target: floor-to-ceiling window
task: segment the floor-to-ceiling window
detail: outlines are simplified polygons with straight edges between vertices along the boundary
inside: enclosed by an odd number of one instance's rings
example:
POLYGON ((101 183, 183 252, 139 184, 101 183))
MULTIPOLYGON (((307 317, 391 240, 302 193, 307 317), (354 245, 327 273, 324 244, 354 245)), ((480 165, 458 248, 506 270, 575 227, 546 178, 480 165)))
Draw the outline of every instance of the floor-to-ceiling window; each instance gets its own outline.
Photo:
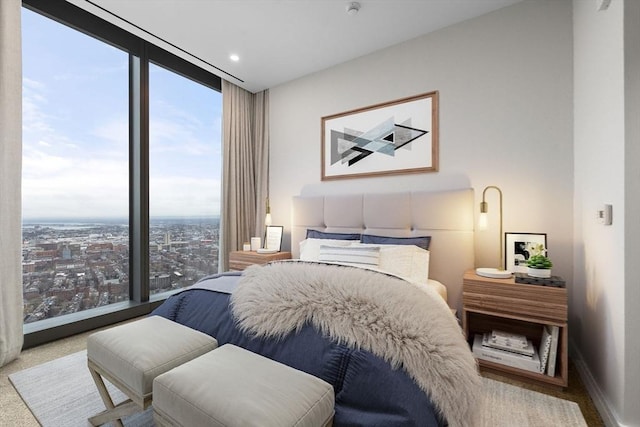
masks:
MULTIPOLYGON (((218 252, 221 164, 221 98, 219 78, 65 2, 24 0, 23 17, 23 283, 25 332, 65 328, 66 318, 72 319, 78 333, 78 323, 91 318, 91 328, 109 320, 105 313, 133 310, 131 316, 150 311, 150 295, 158 297, 218 270, 218 252)), ((110 320, 121 320, 121 313, 110 320)))
POLYGON ((149 64, 149 186, 150 238, 149 259, 150 293, 153 294, 190 285, 202 277, 218 271, 218 258, 221 161, 221 93, 214 91, 158 65, 149 64))
POLYGON ((23 8, 22 19, 23 41, 23 292, 25 323, 81 311, 129 299, 128 219, 129 203, 128 188, 129 90, 128 53, 36 13, 23 8))

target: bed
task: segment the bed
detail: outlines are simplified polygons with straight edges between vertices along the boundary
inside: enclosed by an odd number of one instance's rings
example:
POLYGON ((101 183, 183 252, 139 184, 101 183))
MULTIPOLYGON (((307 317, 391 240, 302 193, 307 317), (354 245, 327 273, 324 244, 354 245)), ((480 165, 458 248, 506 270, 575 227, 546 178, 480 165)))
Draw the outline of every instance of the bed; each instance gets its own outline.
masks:
POLYGON ((153 312, 216 337, 219 344, 232 343, 314 375, 333 385, 336 397, 334 426, 460 426, 473 424, 480 398, 480 380, 475 362, 451 309, 460 301, 460 283, 463 272, 473 266, 473 189, 454 191, 295 197, 292 204, 292 242, 304 242, 292 245, 294 260, 277 262, 264 266, 252 266, 243 272, 225 273, 206 278, 170 298, 153 312), (396 264, 411 265, 411 274, 418 277, 424 271, 417 260, 424 260, 426 251, 428 275, 422 282, 379 266, 396 264), (411 239, 429 237, 428 252, 413 244, 411 239), (413 262, 393 262, 398 253, 413 262), (363 235, 374 236, 374 243, 364 241, 363 235), (358 241, 346 239, 349 234, 361 236, 358 241), (391 242, 375 243, 386 237, 391 242))

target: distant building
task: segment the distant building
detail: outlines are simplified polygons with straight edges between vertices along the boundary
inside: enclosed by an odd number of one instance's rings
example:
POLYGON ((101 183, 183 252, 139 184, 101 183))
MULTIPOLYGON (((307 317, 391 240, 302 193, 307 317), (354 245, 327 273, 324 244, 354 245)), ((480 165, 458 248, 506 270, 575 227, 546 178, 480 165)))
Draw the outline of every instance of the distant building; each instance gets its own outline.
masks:
POLYGON ((51 259, 56 258, 58 254, 58 250, 56 249, 52 249, 48 250, 44 250, 36 251, 32 254, 34 258, 45 259, 51 259))
POLYGON ((38 247, 45 251, 49 251, 52 250, 57 251, 58 247, 58 242, 39 242, 38 241, 37 246, 38 247))
POLYGON ((171 276, 168 274, 161 274, 150 278, 150 290, 167 289, 171 289, 171 276))

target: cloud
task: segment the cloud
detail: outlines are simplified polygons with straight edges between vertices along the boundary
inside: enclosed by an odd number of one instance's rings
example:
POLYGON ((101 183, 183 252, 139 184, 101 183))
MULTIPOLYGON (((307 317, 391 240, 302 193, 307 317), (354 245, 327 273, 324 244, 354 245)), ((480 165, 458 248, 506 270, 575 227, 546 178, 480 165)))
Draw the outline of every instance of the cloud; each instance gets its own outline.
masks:
POLYGON ((46 91, 46 87, 43 83, 23 77, 23 84, 22 110, 23 120, 23 132, 27 135, 31 133, 48 133, 52 132, 49 122, 53 117, 44 113, 42 106, 47 104, 46 91))
POLYGON ((23 180, 29 178, 47 180, 56 175, 68 170, 72 167, 73 160, 69 158, 47 154, 43 151, 33 149, 29 147, 25 147, 23 151, 23 180))
POLYGON ((126 217, 128 213, 128 166, 126 162, 100 159, 48 156, 41 152, 25 157, 25 169, 30 172, 23 174, 23 217, 126 217))
POLYGON ((24 136, 23 141, 23 214, 24 218, 43 217, 128 216, 128 135, 127 124, 122 128, 121 120, 114 120, 86 133, 90 136, 74 135, 65 121, 47 111, 54 111, 49 100, 50 94, 45 84, 32 79, 24 78, 23 104, 24 108, 23 121, 24 136), (114 148, 113 140, 123 139, 119 148, 114 148))
MULTIPOLYGON (((56 94, 54 82, 50 87, 42 81, 25 77, 23 83, 23 218, 38 218, 127 217, 129 210, 129 137, 128 111, 111 111, 107 101, 100 104, 101 109, 77 104, 78 100, 56 94)), ((171 105, 161 103, 154 111, 150 125, 151 153, 150 177, 152 214, 159 216, 181 216, 218 215, 221 201, 220 166, 221 153, 219 129, 220 117, 203 118, 171 105)))
POLYGON ((167 176, 150 178, 150 215, 155 216, 184 216, 186 211, 195 216, 210 215, 218 215, 220 211, 221 199, 220 193, 221 189, 221 183, 219 179, 213 179, 191 178, 183 176, 167 176))
POLYGON ((90 131, 89 133, 103 141, 110 143, 109 144, 103 153, 118 157, 128 157, 129 145, 129 127, 128 118, 123 116, 109 120, 109 121, 99 125, 90 131))
POLYGON ((212 155, 213 141, 219 140, 216 136, 209 133, 204 141, 203 130, 214 130, 191 115, 174 107, 163 105, 164 107, 151 112, 150 123, 150 141, 151 149, 156 153, 179 153, 196 156, 212 155))
POLYGON ((51 78, 56 81, 68 81, 77 82, 81 81, 96 82, 100 82, 105 80, 105 78, 112 78, 113 75, 117 78, 128 74, 128 56, 123 52, 116 48, 112 48, 123 54, 122 55, 122 60, 120 64, 109 66, 92 66, 84 68, 82 72, 74 72, 58 73, 51 78))

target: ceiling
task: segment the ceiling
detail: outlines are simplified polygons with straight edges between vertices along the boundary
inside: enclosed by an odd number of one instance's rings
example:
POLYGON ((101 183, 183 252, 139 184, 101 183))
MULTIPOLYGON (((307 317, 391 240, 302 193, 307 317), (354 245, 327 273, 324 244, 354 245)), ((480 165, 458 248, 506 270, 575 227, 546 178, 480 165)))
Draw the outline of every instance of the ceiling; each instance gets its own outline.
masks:
POLYGON ((357 14, 347 14, 347 6, 352 2, 341 0, 66 0, 192 62, 254 93, 278 85, 375 51, 518 2, 523 0, 359 0, 361 7, 357 14), (241 59, 236 62, 230 60, 230 54, 237 54, 241 59))

